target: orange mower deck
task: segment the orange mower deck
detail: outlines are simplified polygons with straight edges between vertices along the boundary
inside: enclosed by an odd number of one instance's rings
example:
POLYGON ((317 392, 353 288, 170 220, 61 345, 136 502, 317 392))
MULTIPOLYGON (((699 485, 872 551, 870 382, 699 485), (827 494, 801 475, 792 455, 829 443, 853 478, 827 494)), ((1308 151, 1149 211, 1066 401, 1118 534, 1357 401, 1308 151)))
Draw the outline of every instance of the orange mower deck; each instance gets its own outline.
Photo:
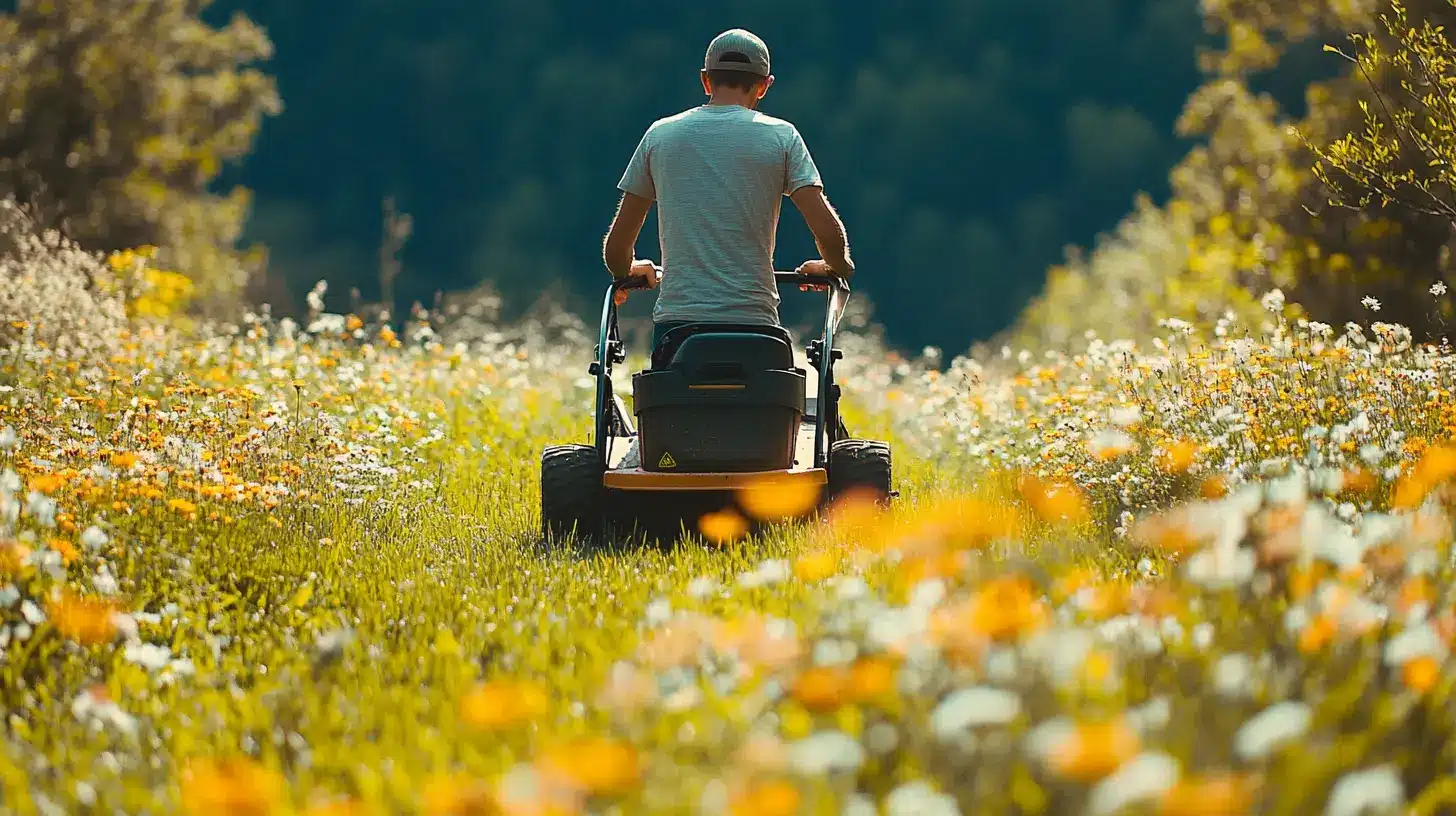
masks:
POLYGON ((638 491, 731 491, 743 489, 809 485, 821 487, 827 484, 827 471, 823 468, 809 468, 762 472, 690 473, 651 472, 636 468, 607 471, 603 477, 603 484, 607 489, 638 491))

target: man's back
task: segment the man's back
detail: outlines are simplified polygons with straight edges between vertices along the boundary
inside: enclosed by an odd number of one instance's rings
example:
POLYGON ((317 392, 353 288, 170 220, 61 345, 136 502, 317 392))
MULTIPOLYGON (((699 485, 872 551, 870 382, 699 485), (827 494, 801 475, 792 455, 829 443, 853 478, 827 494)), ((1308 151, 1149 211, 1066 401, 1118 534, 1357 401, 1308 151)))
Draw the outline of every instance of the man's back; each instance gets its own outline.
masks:
POLYGON ((653 321, 660 323, 683 321, 732 322, 777 325, 779 297, 773 275, 773 255, 782 199, 804 186, 821 184, 820 176, 797 129, 788 122, 736 105, 704 105, 656 122, 643 137, 618 188, 657 202, 663 275, 653 321))

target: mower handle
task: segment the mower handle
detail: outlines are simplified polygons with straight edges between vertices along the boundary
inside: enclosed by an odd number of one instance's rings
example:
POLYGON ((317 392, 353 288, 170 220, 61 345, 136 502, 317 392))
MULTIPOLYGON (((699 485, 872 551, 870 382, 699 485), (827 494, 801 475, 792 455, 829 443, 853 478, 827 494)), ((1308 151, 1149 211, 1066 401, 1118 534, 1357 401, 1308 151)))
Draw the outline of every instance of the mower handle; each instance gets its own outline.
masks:
MULTIPOLYGON (((836 276, 820 275, 806 275, 790 270, 774 270, 775 282, 780 285, 791 285, 825 287, 847 294, 850 288, 847 280, 836 276)), ((616 291, 626 291, 647 288, 647 279, 641 276, 626 276, 613 279, 612 288, 616 291)), ((658 266, 655 270, 660 279, 663 270, 658 266)))
MULTIPOLYGON (((794 271, 774 270, 776 284, 821 288, 828 293, 822 335, 817 342, 821 358, 818 375, 819 382, 814 449, 814 466, 823 467, 827 465, 827 423, 830 419, 826 407, 832 398, 829 393, 832 383, 831 371, 835 355, 833 343, 838 324, 850 295, 850 287, 846 279, 834 276, 806 275, 794 271)), ((613 349, 620 345, 617 323, 616 297, 619 292, 648 288, 648 280, 640 276, 613 277, 604 300, 597 353, 596 374, 596 417, 595 444, 604 466, 609 458, 608 424, 606 418, 610 396, 607 391, 613 357, 613 349)), ((662 271, 661 266, 654 266, 660 281, 662 271)))

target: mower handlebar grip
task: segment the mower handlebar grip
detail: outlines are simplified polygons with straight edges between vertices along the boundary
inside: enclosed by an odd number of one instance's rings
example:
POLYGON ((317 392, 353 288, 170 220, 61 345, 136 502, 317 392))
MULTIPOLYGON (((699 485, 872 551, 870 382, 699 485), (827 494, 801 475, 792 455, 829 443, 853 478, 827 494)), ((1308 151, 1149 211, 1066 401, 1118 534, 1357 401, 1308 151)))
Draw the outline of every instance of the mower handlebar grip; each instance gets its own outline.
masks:
POLYGON ((848 290, 848 283, 845 279, 834 276, 806 275, 793 271, 775 270, 775 280, 780 284, 790 284, 799 285, 822 286, 848 290))
MULTIPOLYGON (((780 284, 822 286, 847 290, 849 285, 845 279, 834 276, 805 275, 789 270, 775 270, 774 274, 776 282, 780 284)), ((629 276, 614 279, 612 286, 615 291, 629 290, 646 288, 648 280, 640 276, 629 276)), ((659 277, 663 274, 659 266, 656 271, 659 277)))

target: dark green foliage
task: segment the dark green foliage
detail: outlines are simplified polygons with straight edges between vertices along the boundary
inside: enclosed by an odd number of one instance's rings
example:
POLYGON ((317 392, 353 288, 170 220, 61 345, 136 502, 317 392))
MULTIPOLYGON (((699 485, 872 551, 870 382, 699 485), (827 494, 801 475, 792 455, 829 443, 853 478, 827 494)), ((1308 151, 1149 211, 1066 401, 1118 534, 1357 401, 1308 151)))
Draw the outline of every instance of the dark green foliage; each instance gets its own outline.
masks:
MULTIPOLYGON (((1124 215, 1140 189, 1162 197, 1168 169, 1186 149, 1171 128, 1179 105, 1197 82, 1195 47, 1202 34, 1196 3, 1147 0, 1016 0, 843 3, 820 0, 740 0, 709 4, 542 0, 482 3, 364 0, 341 6, 292 0, 231 0, 211 13, 243 8, 278 44, 273 63, 289 113, 268 123, 240 178, 259 194, 248 234, 269 244, 273 268, 296 308, 314 281, 325 276, 343 305, 350 285, 376 297, 381 198, 392 195, 415 222, 396 289, 400 306, 489 278, 521 309, 554 280, 563 280, 589 310, 605 277, 599 247, 616 201, 615 183, 647 124, 702 101, 698 74, 707 42, 722 30, 740 25, 763 35, 772 50, 777 81, 763 107, 798 124, 821 166, 831 196, 844 215, 863 274, 859 283, 897 343, 912 348, 931 342, 955 351, 1009 323, 1068 243, 1084 243, 1124 215)), ((781 227, 779 263, 790 267, 814 253, 807 231, 790 206, 781 227)), ((654 217, 638 253, 656 258, 654 217)), ((630 309, 643 314, 651 298, 639 298, 630 309)), ((286 305, 281 289, 272 289, 274 305, 286 305)))

